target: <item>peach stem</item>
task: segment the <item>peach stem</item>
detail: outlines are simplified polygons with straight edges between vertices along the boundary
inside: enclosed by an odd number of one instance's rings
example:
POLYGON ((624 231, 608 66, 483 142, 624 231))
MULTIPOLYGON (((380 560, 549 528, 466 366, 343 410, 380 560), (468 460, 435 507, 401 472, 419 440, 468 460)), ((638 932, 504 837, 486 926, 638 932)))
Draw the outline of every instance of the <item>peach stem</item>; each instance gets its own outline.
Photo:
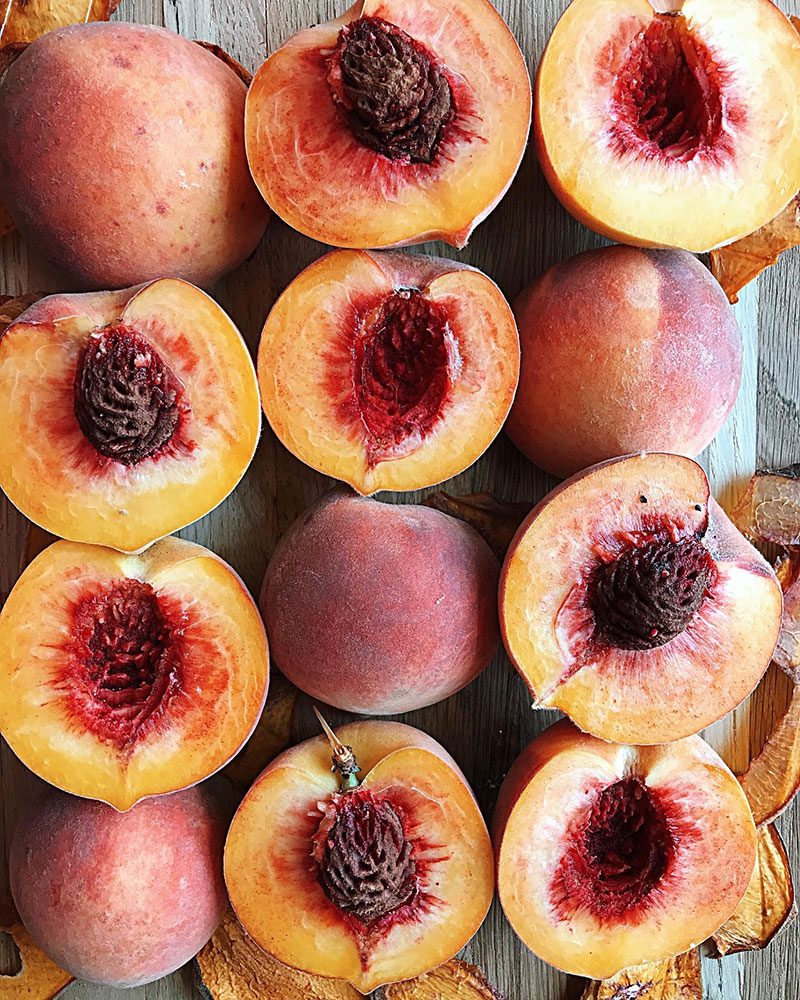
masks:
POLYGON ((360 769, 358 765, 352 748, 341 743, 333 730, 316 707, 312 706, 319 722, 332 748, 332 770, 340 775, 340 782, 342 791, 350 790, 358 787, 361 783, 356 776, 360 769))

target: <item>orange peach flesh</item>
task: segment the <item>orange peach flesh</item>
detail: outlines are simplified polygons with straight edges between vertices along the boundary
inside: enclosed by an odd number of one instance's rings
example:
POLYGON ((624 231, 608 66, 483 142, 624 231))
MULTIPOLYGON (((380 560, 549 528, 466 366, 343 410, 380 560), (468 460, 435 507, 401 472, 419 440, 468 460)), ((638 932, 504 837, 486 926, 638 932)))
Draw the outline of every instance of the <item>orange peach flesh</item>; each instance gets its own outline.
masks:
POLYGON ((27 517, 51 533, 76 541, 108 545, 123 551, 135 551, 203 516, 223 500, 237 484, 252 459, 261 427, 257 380, 247 348, 233 323, 214 301, 193 285, 174 279, 165 279, 120 292, 49 296, 33 306, 6 330, 0 342, 0 405, 5 415, 7 432, 0 437, 0 484, 10 499, 27 517), (137 332, 156 348, 182 384, 189 407, 177 444, 128 467, 100 455, 86 438, 75 417, 74 384, 79 361, 94 332, 119 324, 137 332))
MULTIPOLYGON (((37 557, 15 585, 0 615, 0 732, 26 766, 52 784, 75 795, 102 800, 124 811, 141 799, 187 787, 211 775, 235 755, 254 729, 265 699, 268 680, 268 657, 265 633, 258 611, 240 579, 221 559, 197 544, 171 537, 155 544, 141 557, 72 542, 56 542, 37 557), (162 691, 138 723, 125 724, 126 702, 118 703, 132 683, 115 677, 111 666, 99 677, 79 633, 81 609, 89 599, 133 580, 150 586, 170 629, 170 651, 176 651, 177 663, 166 678, 157 664, 149 681, 152 691, 162 691)), ((117 648, 125 672, 124 633, 117 648)))
MULTIPOLYGON (((649 0, 573 0, 555 29, 540 64, 536 88, 536 136, 540 162, 553 191, 578 220, 614 240, 648 246, 672 246, 702 252, 744 236, 770 221, 800 189, 800 106, 795 98, 800 88, 800 37, 772 0, 686 0, 681 4, 652 6, 649 0), (633 93, 657 94, 659 86, 674 104, 678 88, 670 76, 675 68, 673 55, 643 83, 633 52, 659 17, 666 32, 688 30, 693 46, 700 46, 693 87, 713 108, 715 134, 688 151, 682 138, 661 148, 624 137, 627 130, 641 127, 616 107, 621 77, 629 76, 633 93), (666 6, 681 8, 672 18, 655 13, 666 6)), ((707 114, 697 104, 688 114, 707 114)))
POLYGON ((515 932, 536 955, 566 972, 602 980, 626 967, 669 958, 705 940, 729 918, 747 889, 756 858, 756 833, 747 800, 736 778, 708 745, 697 735, 666 746, 649 748, 609 744, 580 732, 565 719, 534 740, 515 763, 501 790, 494 826, 499 892, 504 911, 515 932), (612 915, 596 907, 588 893, 585 900, 559 898, 558 885, 565 857, 580 834, 582 816, 601 791, 632 777, 639 780, 666 815, 671 839, 662 875, 632 910, 612 915))
POLYGON ((450 756, 433 740, 411 727, 389 722, 357 722, 336 730, 339 739, 354 750, 361 767, 361 788, 402 808, 421 874, 418 904, 406 908, 401 920, 390 917, 369 927, 339 910, 322 891, 311 856, 312 840, 322 819, 318 803, 329 801, 339 788, 331 772, 331 748, 323 738, 311 740, 282 754, 259 777, 246 796, 233 821, 225 849, 225 876, 231 902, 246 931, 259 945, 283 963, 318 975, 347 980, 365 994, 385 983, 411 978, 446 962, 474 935, 487 913, 493 892, 492 853, 485 825, 466 782, 450 756))
POLYGON ((313 468, 348 483, 360 493, 423 488, 462 472, 484 452, 501 428, 513 400, 519 371, 519 347, 515 322, 506 301, 493 281, 474 269, 436 258, 346 250, 331 252, 303 271, 280 297, 266 321, 259 349, 258 371, 264 409, 273 430, 291 452, 313 468), (442 370, 419 371, 414 360, 420 349, 415 330, 404 331, 415 385, 404 386, 396 367, 380 373, 373 390, 379 397, 413 395, 407 413, 383 414, 383 422, 409 420, 409 431, 392 435, 392 423, 388 423, 388 442, 366 422, 357 397, 363 374, 355 360, 355 347, 393 295, 418 289, 425 308, 436 309, 444 324, 441 330, 428 329, 425 350, 440 351, 447 356, 446 386, 441 400, 429 406, 425 402, 442 370), (427 407, 423 423, 414 414, 427 407))
POLYGON ((694 461, 674 455, 644 454, 605 462, 565 482, 535 508, 512 543, 500 578, 501 627, 508 654, 532 691, 536 706, 560 708, 582 729, 606 740, 650 745, 677 739, 700 731, 730 711, 750 693, 769 664, 780 629, 782 597, 777 579, 767 563, 739 534, 712 498, 704 472, 694 461), (605 557, 641 534, 649 537, 655 531, 675 532, 678 538, 700 533, 715 563, 715 578, 695 615, 681 635, 654 649, 619 649, 594 641, 594 620, 584 600, 593 570, 605 557))
POLYGON ((264 63, 254 78, 246 103, 245 139, 251 170, 261 193, 276 213, 300 232, 335 246, 384 248, 442 239, 457 247, 464 246, 475 226, 492 210, 510 185, 524 153, 530 121, 530 83, 525 63, 511 32, 488 0, 465 0, 457 5, 440 0, 409 3, 404 0, 360 0, 341 17, 296 34, 264 63), (391 160, 363 145, 351 132, 344 113, 335 105, 328 81, 328 57, 335 48, 343 26, 364 17, 378 17, 399 27, 442 62, 454 96, 457 117, 445 129, 439 153, 431 164, 391 160))

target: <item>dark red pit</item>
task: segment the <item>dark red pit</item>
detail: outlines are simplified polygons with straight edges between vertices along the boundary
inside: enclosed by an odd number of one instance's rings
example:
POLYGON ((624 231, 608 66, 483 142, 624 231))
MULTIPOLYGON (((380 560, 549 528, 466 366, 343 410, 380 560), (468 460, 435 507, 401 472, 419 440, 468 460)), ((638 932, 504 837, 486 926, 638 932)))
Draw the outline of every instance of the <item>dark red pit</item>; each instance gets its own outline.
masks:
POLYGON ((149 584, 132 579, 119 582, 79 601, 73 609, 71 635, 66 648, 67 662, 60 683, 67 693, 72 714, 93 734, 124 749, 147 730, 165 710, 180 686, 181 668, 180 646, 182 623, 171 620, 174 616, 166 611, 160 598, 149 584))

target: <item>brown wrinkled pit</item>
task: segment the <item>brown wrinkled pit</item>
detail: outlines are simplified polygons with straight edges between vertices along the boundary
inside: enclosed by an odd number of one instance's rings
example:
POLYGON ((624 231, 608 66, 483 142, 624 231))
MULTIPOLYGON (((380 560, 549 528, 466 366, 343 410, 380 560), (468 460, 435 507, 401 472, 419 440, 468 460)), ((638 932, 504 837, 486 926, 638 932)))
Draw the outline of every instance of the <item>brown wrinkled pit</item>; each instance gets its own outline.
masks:
POLYGON ((157 594, 149 584, 132 579, 122 581, 78 602, 74 609, 63 684, 69 694, 72 711, 88 730, 103 739, 123 746, 133 741, 164 709, 180 684, 179 627, 170 622, 157 594))
POLYGON ((334 98, 347 110, 349 126, 357 139, 363 144, 390 159, 430 164, 435 159, 445 126, 453 115, 453 97, 449 83, 434 55, 399 27, 378 17, 364 17, 347 25, 341 30, 337 47, 330 64, 329 80, 334 98))
POLYGON ((590 583, 589 598, 595 617, 598 636, 616 648, 628 650, 646 650, 662 646, 683 632, 692 620, 701 605, 714 574, 714 562, 706 547, 695 537, 687 537, 676 542, 669 538, 656 538, 623 552, 617 559, 598 567, 590 583))
POLYGON ((403 907, 413 903, 418 894, 418 880, 413 843, 406 839, 401 815, 387 799, 375 799, 369 792, 358 790, 340 795, 326 807, 325 816, 315 840, 313 853, 317 866, 319 882, 328 899, 343 912, 367 926, 390 916, 403 907))
POLYGON ((134 466, 146 458, 158 455, 170 442, 178 429, 182 416, 189 408, 183 385, 163 358, 147 339, 124 325, 108 326, 92 335, 79 361, 74 383, 74 412, 83 435, 101 455, 127 466, 134 466))

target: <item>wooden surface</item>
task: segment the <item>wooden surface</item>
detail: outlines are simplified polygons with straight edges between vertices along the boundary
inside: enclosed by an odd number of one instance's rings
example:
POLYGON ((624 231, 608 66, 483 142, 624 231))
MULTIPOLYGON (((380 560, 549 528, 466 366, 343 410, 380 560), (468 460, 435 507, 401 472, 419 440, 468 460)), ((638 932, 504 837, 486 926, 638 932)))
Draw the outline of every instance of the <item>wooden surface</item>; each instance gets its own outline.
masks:
MULTIPOLYGON (((746 341, 744 386, 733 417, 703 459, 718 497, 728 504, 755 466, 779 466, 800 460, 800 364, 796 341, 800 332, 800 253, 795 252, 744 293, 738 311, 746 341)), ((466 690, 443 704, 402 717, 442 741, 462 764, 489 818, 499 785, 511 761, 534 734, 555 718, 555 712, 532 712, 523 684, 503 656, 466 690)), ((301 510, 328 488, 331 482, 302 466, 279 446, 267 428, 247 478, 221 508, 181 534, 209 546, 232 563, 255 593, 278 537, 301 510)), ((426 246, 427 251, 461 258, 489 273, 509 297, 551 263, 602 242, 571 219, 550 195, 530 148, 511 191, 460 255, 445 246, 426 246)), ((118 18, 164 25, 189 37, 216 41, 252 70, 294 31, 342 12, 345 0, 122 0, 118 18)), ((240 327, 253 351, 267 311, 286 284, 325 249, 273 219, 256 257, 220 284, 214 293, 240 327)), ((511 933, 496 903, 482 930, 465 951, 465 957, 483 967, 509 1000, 571 1000, 581 995, 582 981, 557 973, 530 955, 511 933)), ((800 926, 796 923, 764 953, 704 963, 708 1000, 800 1000, 800 926)), ((555 482, 532 466, 502 437, 476 465, 447 486, 455 492, 489 490, 509 499, 538 500, 555 482)), ((785 701, 787 684, 771 673, 753 700, 706 734, 735 769, 743 769, 785 701)), ((546 39, 568 0, 499 0, 498 6, 521 44, 533 74, 546 39)), ((34 289, 68 289, 14 237, 0 241, 0 293, 14 294, 34 289)), ((187 1000, 196 996, 188 968, 163 981, 132 991, 117 991, 75 983, 62 994, 66 1000, 187 1000)), ((34 782, 4 745, 0 749, 0 854, 5 852, 18 809, 34 782)), ((26 523, 6 502, 0 503, 0 591, 7 592, 16 578, 26 523)), ((778 824, 800 875, 800 809, 793 809, 778 824)), ((301 706, 296 725, 298 738, 316 732, 307 705, 301 706)), ((0 905, 9 898, 5 861, 0 868, 0 905)), ((778 0, 787 13, 800 13, 800 0, 778 0)))

